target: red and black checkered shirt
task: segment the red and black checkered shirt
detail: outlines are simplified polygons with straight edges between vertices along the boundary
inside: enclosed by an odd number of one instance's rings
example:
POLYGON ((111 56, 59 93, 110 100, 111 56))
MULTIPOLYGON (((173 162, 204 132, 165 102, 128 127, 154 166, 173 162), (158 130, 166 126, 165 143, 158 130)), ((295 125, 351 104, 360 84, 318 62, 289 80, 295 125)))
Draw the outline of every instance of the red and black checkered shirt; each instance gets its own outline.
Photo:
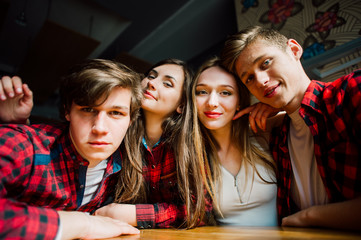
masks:
MULTIPOLYGON (((299 113, 309 128, 313 136, 314 142, 314 151, 319 172, 325 186, 330 202, 338 202, 348 200, 357 197, 361 195, 361 70, 358 70, 333 82, 327 83, 316 81, 311 82, 304 96, 299 113)), ((284 217, 294 213, 298 210, 290 196, 292 170, 287 141, 290 122, 290 118, 286 116, 284 121, 280 128, 274 130, 270 142, 270 146, 274 158, 278 165, 278 206, 279 222, 284 217)))
MULTIPOLYGON (((137 223, 139 228, 162 228, 179 227, 186 219, 187 213, 184 201, 182 200, 178 189, 177 176, 177 169, 173 151, 162 141, 155 145, 152 150, 148 146, 143 138, 143 144, 146 149, 145 161, 143 167, 143 176, 148 188, 148 195, 147 204, 137 204, 136 207, 137 223)), ((211 213, 213 208, 211 200, 207 198, 206 211, 207 213, 211 213)))
POLYGON ((53 239, 57 234, 59 223, 59 217, 56 210, 74 210, 90 212, 98 208, 106 201, 108 197, 114 194, 114 187, 116 182, 117 174, 121 167, 120 163, 121 157, 118 151, 109 159, 103 180, 96 194, 90 202, 80 207, 83 196, 86 172, 88 164, 76 151, 69 138, 67 125, 35 125, 29 126, 12 124, 0 126, 0 239, 10 238, 15 239, 53 239))

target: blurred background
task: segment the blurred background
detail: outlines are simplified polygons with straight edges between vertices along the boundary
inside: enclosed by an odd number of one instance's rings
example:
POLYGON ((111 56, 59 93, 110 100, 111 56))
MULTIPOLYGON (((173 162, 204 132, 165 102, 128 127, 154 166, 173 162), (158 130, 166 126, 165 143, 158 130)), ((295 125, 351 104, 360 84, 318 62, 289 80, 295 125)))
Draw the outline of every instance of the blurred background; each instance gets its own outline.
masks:
POLYGON ((202 61, 218 52, 226 36, 237 31, 237 25, 233 0, 93 0, 0 0, 0 75, 20 75, 30 86, 34 93, 35 106, 32 115, 39 115, 49 118, 57 117, 57 108, 53 107, 58 98, 56 91, 59 79, 70 66, 86 58, 99 58, 114 59, 126 64, 139 72, 144 72, 153 64, 165 58, 178 58, 188 62, 193 68, 197 68, 202 61))
POLYGON ((303 65, 311 78, 326 81, 332 80, 361 66, 361 0, 286 0, 123 0, 0 0, 0 75, 19 75, 33 89, 35 106, 31 116, 36 120, 58 119, 58 99, 57 88, 59 79, 70 66, 87 58, 101 58, 118 60, 139 72, 144 72, 153 64, 166 58, 177 58, 188 62, 195 71, 205 59, 218 54, 226 37, 249 25, 262 25, 276 29, 289 37, 297 40, 304 47, 303 65))

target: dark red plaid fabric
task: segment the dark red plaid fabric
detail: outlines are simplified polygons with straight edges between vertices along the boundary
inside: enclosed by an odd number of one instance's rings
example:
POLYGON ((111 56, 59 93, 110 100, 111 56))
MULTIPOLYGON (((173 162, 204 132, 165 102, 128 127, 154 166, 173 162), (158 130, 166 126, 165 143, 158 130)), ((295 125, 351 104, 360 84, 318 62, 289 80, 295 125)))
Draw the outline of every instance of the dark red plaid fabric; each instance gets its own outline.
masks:
MULTIPOLYGON (((136 204, 137 223, 139 228, 167 228, 180 226, 186 219, 187 214, 185 204, 181 198, 178 188, 176 166, 176 164, 173 151, 163 142, 158 143, 151 151, 147 146, 144 139, 143 142, 144 146, 146 149, 146 157, 143 169, 143 176, 148 188, 148 199, 147 204, 136 204)), ((206 208, 207 213, 212 211, 212 204, 211 200, 208 200, 206 208)))
POLYGON ((113 173, 120 170, 120 153, 116 152, 108 163, 104 178, 95 197, 87 204, 80 207, 84 188, 87 164, 75 150, 69 138, 67 125, 34 125, 30 126, 10 124, 0 126, 0 239, 8 238, 19 239, 53 239, 57 234, 59 222, 59 218, 56 210, 76 210, 90 212, 101 206, 109 196, 113 195, 117 174, 113 173))

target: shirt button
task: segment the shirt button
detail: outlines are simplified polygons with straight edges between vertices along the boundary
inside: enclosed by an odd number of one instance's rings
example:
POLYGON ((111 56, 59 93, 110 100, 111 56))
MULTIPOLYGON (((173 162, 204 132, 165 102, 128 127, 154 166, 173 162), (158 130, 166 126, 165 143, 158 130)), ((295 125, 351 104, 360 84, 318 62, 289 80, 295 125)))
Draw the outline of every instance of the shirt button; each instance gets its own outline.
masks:
POLYGON ((80 185, 81 190, 83 187, 84 189, 84 185, 80 185))
POLYGON ((172 185, 172 181, 168 181, 170 182, 167 184, 172 185))
POLYGON ((152 169, 155 169, 156 166, 154 165, 152 165, 152 169))
POLYGON ((152 189, 155 190, 156 189, 153 185, 152 189))
POLYGON ((76 156, 74 155, 72 155, 72 159, 75 160, 76 158, 76 156))

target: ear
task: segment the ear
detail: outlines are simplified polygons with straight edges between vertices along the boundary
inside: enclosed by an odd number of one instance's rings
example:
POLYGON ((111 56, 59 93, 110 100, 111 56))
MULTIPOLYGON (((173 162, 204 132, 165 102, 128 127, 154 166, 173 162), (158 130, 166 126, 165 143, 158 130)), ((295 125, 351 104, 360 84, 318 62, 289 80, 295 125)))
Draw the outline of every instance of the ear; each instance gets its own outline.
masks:
POLYGON ((69 113, 66 113, 65 116, 66 120, 70 122, 70 118, 69 113))
POLYGON ((183 105, 179 105, 176 110, 179 114, 181 114, 183 110, 183 105))
POLYGON ((303 48, 301 46, 297 41, 293 39, 289 39, 287 43, 288 46, 291 51, 293 56, 298 60, 300 60, 302 56, 303 52, 303 48))

